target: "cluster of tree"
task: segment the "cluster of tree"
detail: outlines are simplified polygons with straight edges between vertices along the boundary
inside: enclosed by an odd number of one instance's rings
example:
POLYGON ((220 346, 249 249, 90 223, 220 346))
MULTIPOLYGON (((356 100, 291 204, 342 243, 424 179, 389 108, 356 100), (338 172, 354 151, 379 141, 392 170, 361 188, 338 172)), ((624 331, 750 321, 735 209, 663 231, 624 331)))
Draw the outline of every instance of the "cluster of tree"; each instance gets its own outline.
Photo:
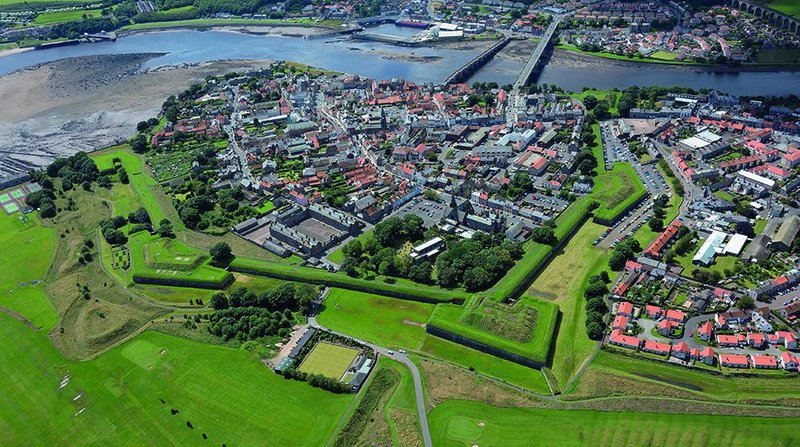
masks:
POLYGON ((357 14, 361 17, 370 17, 380 15, 384 0, 364 0, 358 4, 355 8, 357 14))
POLYGON ((585 302, 586 314, 585 324, 588 337, 593 340, 599 340, 603 337, 606 326, 604 320, 604 315, 609 311, 604 298, 608 291, 608 283, 611 282, 607 272, 603 271, 601 274, 590 277, 585 292, 586 304, 585 302))
POLYGON ((411 259, 406 255, 402 255, 394 248, 406 242, 414 242, 422 240, 425 235, 423 220, 418 216, 410 214, 402 218, 390 217, 382 221, 374 227, 373 236, 362 243, 360 239, 354 239, 343 247, 345 258, 341 267, 348 275, 355 277, 359 276, 359 269, 363 271, 370 271, 387 276, 410 277, 412 270, 415 281, 423 283, 431 283, 432 266, 414 265, 411 259), (425 274, 429 266, 430 270, 426 278, 425 274))
POLYGON ((293 324, 292 313, 288 310, 284 313, 257 307, 233 307, 225 309, 217 310, 210 316, 208 329, 211 334, 229 340, 236 340, 241 342, 258 339, 269 336, 286 336, 293 324))
POLYGON ((271 311, 286 312, 284 311, 307 313, 318 291, 309 284, 285 283, 275 289, 269 289, 257 294, 244 287, 240 287, 228 296, 222 291, 216 292, 212 297, 210 304, 215 310, 222 310, 231 308, 250 307, 262 308, 271 311))
POLYGON ((194 7, 184 9, 174 10, 145 12, 136 15, 133 19, 134 22, 139 23, 173 21, 195 19, 199 17, 199 13, 198 9, 194 7))
POLYGON ((676 241, 664 254, 663 261, 668 264, 672 263, 675 257, 683 255, 693 249, 693 241, 697 234, 691 232, 685 225, 680 227, 674 237, 678 239, 676 241))
POLYGON ((90 184, 100 176, 99 171, 95 163, 86 153, 81 151, 67 158, 59 158, 53 161, 46 169, 47 175, 52 178, 61 178, 62 182, 62 190, 67 191, 72 189, 74 184, 84 184, 88 182, 90 184))
POLYGON ((209 316, 209 333, 229 340, 248 341, 270 336, 287 336, 295 320, 294 312, 307 313, 317 292, 315 288, 307 284, 284 283, 280 287, 267 290, 257 294, 243 287, 239 288, 229 296, 220 291, 213 295, 210 304, 216 311, 209 316))
MULTIPOLYGON (((589 120, 592 121, 606 119, 611 117, 609 103, 606 101, 601 101, 592 95, 587 95, 583 100, 584 105, 589 113, 589 120)), ((609 98, 614 98, 614 95, 610 95, 609 98)))
POLYGON ((53 217, 57 214, 57 210, 54 201, 56 197, 52 188, 43 188, 45 189, 28 194, 25 198, 26 203, 33 208, 39 209, 40 217, 49 218, 53 217))
POLYGON ((618 105, 620 113, 623 117, 629 117, 630 110, 637 107, 640 102, 650 105, 654 105, 658 98, 670 93, 693 94, 699 93, 691 88, 676 86, 667 87, 655 86, 641 87, 633 86, 623 90, 618 105))
POLYGON ((94 246, 93 240, 88 238, 84 240, 84 244, 81 248, 78 261, 82 264, 87 264, 93 261, 92 249, 94 246))
POLYGON ((284 369, 281 374, 287 379, 302 381, 308 382, 311 386, 339 394, 348 393, 352 392, 352 387, 348 384, 335 379, 324 376, 320 374, 311 374, 300 371, 292 367, 284 369))
POLYGON ((88 18, 80 20, 61 23, 54 25, 49 29, 48 38, 53 39, 62 38, 75 39, 86 33, 91 34, 95 34, 104 31, 110 32, 118 28, 119 22, 115 19, 107 17, 99 17, 97 18, 88 18))
POLYGON ((202 16, 207 16, 222 12, 236 15, 240 15, 248 13, 256 13, 262 4, 262 0, 194 0, 194 5, 198 12, 202 16))
POLYGON ((627 261, 635 258, 637 254, 642 250, 638 241, 633 238, 629 238, 617 244, 609 260, 609 265, 612 270, 617 271, 621 271, 627 261))
POLYGON ((712 284, 713 285, 719 283, 722 279, 722 274, 715 270, 711 270, 705 269, 697 268, 692 271, 692 277, 698 281, 708 284, 712 284))
POLYGON ((234 256, 231 247, 227 243, 223 242, 217 242, 209 251, 212 261, 215 265, 223 267, 228 265, 233 260, 234 256))
POLYGON ((657 163, 661 169, 667 176, 676 194, 683 196, 685 192, 683 186, 672 171, 668 164, 664 159, 660 159, 657 163))
POLYGON ((443 287, 450 288, 462 285, 469 291, 485 290, 496 282, 513 266, 515 261, 523 256, 523 250, 521 244, 516 243, 500 234, 489 234, 477 231, 472 239, 464 239, 450 243, 447 251, 439 256, 436 261, 436 267, 438 274, 438 283, 443 287))
POLYGON ((185 201, 176 203, 180 218, 189 229, 205 230, 212 226, 220 228, 226 228, 237 222, 252 217, 258 213, 251 207, 241 207, 240 202, 243 198, 243 192, 238 188, 228 188, 217 190, 211 188, 210 183, 213 183, 213 178, 208 177, 205 173, 199 173, 196 178, 181 184, 174 190, 178 194, 185 194, 189 196, 185 201))
POLYGON ((128 239, 126 235, 119 229, 125 226, 128 222, 126 218, 122 216, 114 216, 100 221, 99 226, 104 237, 107 242, 112 245, 121 245, 126 243, 128 239))
POLYGON ((128 234, 130 235, 136 233, 140 231, 149 231, 152 227, 149 215, 145 209, 141 207, 135 211, 130 212, 127 217, 129 223, 133 224, 129 229, 128 234))
POLYGON ((544 225, 534 228, 531 232, 531 238, 534 242, 554 246, 558 241, 554 231, 554 226, 552 220, 544 225))
POLYGON ((515 199, 523 194, 533 190, 533 182, 529 174, 521 172, 514 175, 509 183, 502 186, 500 193, 503 196, 509 199, 515 199))

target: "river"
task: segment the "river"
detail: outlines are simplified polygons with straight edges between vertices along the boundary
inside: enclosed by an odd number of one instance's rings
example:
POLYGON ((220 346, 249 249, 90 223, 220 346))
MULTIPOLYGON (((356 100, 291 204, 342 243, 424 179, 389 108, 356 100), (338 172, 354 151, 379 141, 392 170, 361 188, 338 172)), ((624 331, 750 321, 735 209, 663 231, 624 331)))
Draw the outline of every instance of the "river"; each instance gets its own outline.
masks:
MULTIPOLYGON (((372 42, 356 42, 345 38, 306 40, 292 37, 262 36, 234 32, 179 30, 135 34, 120 38, 116 41, 79 45, 18 53, 0 58, 0 75, 35 65, 69 57, 104 54, 147 53, 167 53, 147 62, 143 68, 226 59, 281 59, 297 61, 322 68, 354 73, 376 79, 401 78, 416 82, 441 82, 459 67, 478 54, 480 50, 459 50, 447 48, 423 47, 407 48, 372 42), (402 55, 435 56, 440 60, 424 63, 402 60, 402 55)), ((698 69, 638 63, 623 63, 592 58, 579 59, 557 52, 538 78, 538 82, 558 85, 567 90, 579 90, 584 87, 606 89, 614 87, 623 88, 633 85, 680 85, 696 88, 710 88, 741 95, 775 95, 800 94, 800 73, 787 71, 716 73, 698 69)), ((494 58, 470 80, 495 81, 501 84, 513 82, 522 66, 521 62, 494 58)))

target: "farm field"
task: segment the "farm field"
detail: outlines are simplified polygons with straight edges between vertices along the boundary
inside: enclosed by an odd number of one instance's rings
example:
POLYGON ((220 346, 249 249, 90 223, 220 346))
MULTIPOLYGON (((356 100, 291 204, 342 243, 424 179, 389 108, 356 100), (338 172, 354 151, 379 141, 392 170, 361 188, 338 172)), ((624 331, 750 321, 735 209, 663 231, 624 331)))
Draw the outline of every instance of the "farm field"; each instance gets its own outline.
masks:
POLYGON ((358 350, 323 342, 320 342, 312 349, 298 369, 303 372, 311 374, 320 374, 324 376, 336 379, 340 379, 358 354, 358 350))
POLYGON ((33 22, 36 25, 50 25, 72 21, 82 20, 85 14, 88 18, 100 17, 100 9, 87 9, 89 10, 80 9, 78 10, 57 11, 41 13, 37 15, 33 22))
POLYGON ((80 439, 83 445, 187 445, 203 443, 202 433, 207 435, 209 445, 257 445, 270 438, 272 445, 322 445, 331 434, 338 419, 353 398, 349 395, 337 395, 314 388, 306 383, 288 381, 268 371, 259 360, 245 351, 203 344, 154 332, 146 332, 91 361, 75 363, 64 358, 43 334, 33 334, 27 326, 0 313, 0 339, 14 341, 0 344, 0 391, 4 397, 0 402, 0 420, 4 442, 10 445, 69 445, 80 439))
POLYGON ((612 445, 621 446, 662 445, 677 443, 689 447, 717 446, 784 445, 793 445, 797 439, 796 428, 800 418, 791 419, 781 418, 772 419, 743 417, 615 412, 512 408, 499 408, 479 403, 462 401, 448 401, 434 408, 430 414, 431 432, 435 446, 469 446, 478 445, 529 446, 534 438, 540 445, 555 446, 593 445, 598 446, 612 445))
POLYGON ((35 212, 25 216, 19 212, 10 215, 0 211, 0 253, 4 254, 0 267, 0 306, 19 313, 46 332, 56 325, 57 317, 55 309, 48 298, 42 284, 30 282, 44 279, 53 257, 57 238, 53 229, 40 226, 35 212), (21 216, 25 223, 19 220, 21 216))
POLYGON ((588 278, 607 268, 607 259, 610 254, 592 246, 592 241, 602 234, 604 227, 587 221, 564 248, 562 253, 555 257, 547 267, 538 277, 527 291, 528 294, 557 304, 561 313, 561 320, 556 334, 552 369, 560 385, 564 386, 590 355, 596 343, 589 339, 585 330, 585 306, 584 289, 588 278))
POLYGON ((324 326, 366 341, 372 342, 385 347, 411 349, 418 349, 426 335, 424 327, 434 309, 434 305, 430 304, 392 298, 342 289, 332 289, 326 299, 324 309, 316 318, 324 326))

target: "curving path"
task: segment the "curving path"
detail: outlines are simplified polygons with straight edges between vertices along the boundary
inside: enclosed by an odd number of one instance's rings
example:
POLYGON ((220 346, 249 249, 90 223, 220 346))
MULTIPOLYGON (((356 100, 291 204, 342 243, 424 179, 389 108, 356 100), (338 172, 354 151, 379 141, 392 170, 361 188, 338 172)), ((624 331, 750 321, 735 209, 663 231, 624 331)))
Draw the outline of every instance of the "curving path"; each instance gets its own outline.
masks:
MULTIPOLYGON (((386 348, 361 340, 356 339, 359 342, 368 346, 379 353, 406 365, 411 371, 414 384, 419 421, 425 447, 432 447, 432 441, 428 422, 422 382, 420 371, 416 365, 406 354, 398 352, 394 352, 386 348)), ((319 324, 314 316, 310 316, 308 320, 310 326, 336 334, 345 337, 355 339, 350 336, 333 330, 319 324)))

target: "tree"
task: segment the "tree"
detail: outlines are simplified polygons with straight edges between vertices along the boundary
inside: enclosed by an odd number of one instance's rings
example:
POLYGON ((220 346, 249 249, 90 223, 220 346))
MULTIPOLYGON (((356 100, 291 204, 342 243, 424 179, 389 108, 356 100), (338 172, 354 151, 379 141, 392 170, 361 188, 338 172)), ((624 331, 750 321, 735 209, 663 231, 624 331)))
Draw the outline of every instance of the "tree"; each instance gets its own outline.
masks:
POLYGON ((482 267, 476 267, 464 273, 464 285, 467 291, 473 292, 474 291, 482 290, 490 285, 490 278, 488 273, 482 267))
POLYGON ((170 238, 174 237, 173 226, 171 222, 167 219, 162 219, 159 223, 158 233, 161 237, 170 238))
POLYGON ((227 266, 233 258, 233 254, 231 248, 227 243, 223 242, 219 242, 212 246, 209 252, 211 256, 214 263, 219 266, 227 266))
POLYGON ((144 153, 147 149, 147 143, 148 145, 147 139, 145 135, 141 133, 137 133, 131 142, 131 147, 134 152, 139 153, 144 153))
POLYGON ((746 310, 751 309, 755 307, 755 303, 752 297, 748 296, 743 296, 738 299, 738 300, 736 304, 736 307, 742 310, 746 310))
POLYGON ((356 239, 353 239, 344 246, 342 250, 346 257, 349 257, 357 259, 361 258, 364 252, 364 248, 360 240, 356 239))
POLYGON ((56 209, 52 201, 46 201, 41 204, 39 208, 40 216, 44 218, 50 218, 55 217, 56 213, 56 209))
POLYGON ((413 266, 409 271, 408 278, 416 282, 424 284, 428 284, 431 282, 431 278, 433 270, 431 262, 425 261, 417 265, 413 266))
POLYGON ((648 221, 648 225, 651 230, 655 232, 659 232, 663 230, 663 228, 664 224, 662 220, 656 217, 653 217, 648 221))
POLYGON ((537 227, 532 230, 531 235, 532 240, 535 242, 548 245, 555 245, 557 239, 555 235, 554 230, 551 225, 546 225, 537 227))
POLYGON ((592 340, 599 340, 603 338, 604 332, 603 328, 601 324, 595 321, 587 322, 586 328, 587 336, 592 340))
POLYGON ((445 288, 452 288, 458 286, 461 280, 461 277, 459 273, 455 268, 448 267, 439 271, 438 277, 439 285, 445 288))
POLYGON ((596 97, 592 95, 587 95, 583 100, 583 102, 587 110, 592 110, 598 103, 598 101, 596 97))
POLYGON ((219 291, 213 294, 211 299, 210 304, 213 309, 218 310, 227 309, 229 306, 228 298, 223 291, 219 291))

